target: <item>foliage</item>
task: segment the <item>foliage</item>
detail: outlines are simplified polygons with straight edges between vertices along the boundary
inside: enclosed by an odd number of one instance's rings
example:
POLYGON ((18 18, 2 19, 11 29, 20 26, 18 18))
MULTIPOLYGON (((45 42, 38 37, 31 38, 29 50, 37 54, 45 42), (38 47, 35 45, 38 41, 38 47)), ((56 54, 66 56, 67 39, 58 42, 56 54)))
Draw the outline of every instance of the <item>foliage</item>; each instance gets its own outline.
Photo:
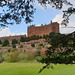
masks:
POLYGON ((16 48, 16 45, 14 43, 13 48, 16 48))
POLYGON ((45 39, 45 35, 43 35, 43 39, 45 39))
POLYGON ((35 47, 35 44, 33 43, 30 45, 33 47, 35 47))
POLYGON ((42 36, 38 37, 41 39, 42 39, 42 36))
POLYGON ((16 22, 16 24, 19 24, 22 20, 23 17, 26 23, 31 22, 32 22, 32 18, 31 20, 33 14, 35 10, 33 6, 33 1, 29 0, 25 1, 26 0, 12 0, 14 1, 10 0, 1 0, 0 3, 0 7, 5 8, 5 6, 8 8, 2 11, 4 12, 0 13, 0 20, 1 24, 0 25, 2 26, 6 26, 10 24, 12 24, 16 22), (6 14, 1 14, 4 13, 6 14), (12 20, 12 21, 11 22, 11 20, 12 20))
POLYGON ((2 41, 0 39, 0 44, 2 44, 2 41))
POLYGON ((41 54, 40 50, 37 50, 37 56, 40 56, 40 52, 41 54))
POLYGON ((8 53, 9 52, 12 50, 8 49, 8 53))
POLYGON ((39 46, 43 46, 43 44, 41 43, 39 44, 37 45, 39 46))
POLYGON ((42 48, 42 46, 38 46, 37 50, 38 49, 41 50, 42 48))
POLYGON ((46 58, 41 58, 43 59, 39 62, 44 63, 47 65, 43 67, 39 72, 39 73, 45 68, 53 66, 50 64, 75 64, 75 38, 70 37, 63 34, 55 33, 51 33, 50 32, 51 36, 49 34, 50 38, 48 39, 50 44, 51 44, 51 48, 50 46, 46 52, 46 58))
POLYGON ((4 41, 2 45, 3 46, 8 46, 9 45, 9 41, 7 39, 5 40, 4 41))
POLYGON ((29 61, 30 60, 34 59, 37 54, 38 53, 34 50, 27 50, 26 53, 28 57, 29 61))
POLYGON ((19 42, 15 39, 12 40, 12 45, 17 44, 19 42))
POLYGON ((70 15, 75 13, 75 9, 71 3, 67 0, 35 0, 37 1, 33 0, 1 0, 0 2, 0 6, 3 10, 0 14, 0 26, 9 26, 7 25, 12 24, 16 22, 16 24, 22 23, 20 22, 24 19, 26 23, 32 22, 34 20, 32 20, 34 12, 35 12, 35 8, 34 4, 36 1, 41 5, 44 7, 47 7, 47 5, 52 5, 50 6, 57 8, 55 9, 60 9, 61 10, 65 4, 66 6, 69 5, 68 9, 65 11, 62 12, 64 13, 63 16, 64 20, 63 20, 62 24, 68 25, 66 24, 70 21, 68 21, 70 16, 72 16, 70 15), (4 8, 7 7, 7 9, 4 8))
POLYGON ((20 48, 23 48, 23 45, 20 45, 20 48))
POLYGON ((25 42, 25 38, 23 37, 21 37, 20 42, 25 42))
POLYGON ((4 62, 3 61, 2 53, 0 53, 0 63, 4 62))
POLYGON ((18 53, 17 49, 14 49, 13 51, 8 54, 8 58, 7 61, 10 62, 16 62, 20 59, 18 57, 19 55, 19 51, 18 53))

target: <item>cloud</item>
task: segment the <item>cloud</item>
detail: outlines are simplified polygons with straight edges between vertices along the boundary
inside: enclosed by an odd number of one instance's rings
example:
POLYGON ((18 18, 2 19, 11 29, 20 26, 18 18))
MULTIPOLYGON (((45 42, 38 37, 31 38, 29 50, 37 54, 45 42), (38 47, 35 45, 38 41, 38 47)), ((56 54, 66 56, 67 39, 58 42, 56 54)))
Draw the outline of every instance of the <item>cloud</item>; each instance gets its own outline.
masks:
POLYGON ((3 28, 5 29, 0 29, 0 37, 11 36, 19 35, 23 35, 27 33, 22 33, 16 34, 15 32, 11 32, 9 28, 3 28))
POLYGON ((53 18, 52 22, 57 22, 61 25, 59 26, 60 28, 60 33, 62 33, 66 34, 71 33, 75 31, 75 15, 73 15, 70 17, 69 24, 65 27, 64 25, 64 29, 62 25, 61 26, 62 19, 63 21, 62 14, 57 14, 59 15, 56 15, 54 19, 53 18))
POLYGON ((41 26, 39 23, 37 26, 41 26))

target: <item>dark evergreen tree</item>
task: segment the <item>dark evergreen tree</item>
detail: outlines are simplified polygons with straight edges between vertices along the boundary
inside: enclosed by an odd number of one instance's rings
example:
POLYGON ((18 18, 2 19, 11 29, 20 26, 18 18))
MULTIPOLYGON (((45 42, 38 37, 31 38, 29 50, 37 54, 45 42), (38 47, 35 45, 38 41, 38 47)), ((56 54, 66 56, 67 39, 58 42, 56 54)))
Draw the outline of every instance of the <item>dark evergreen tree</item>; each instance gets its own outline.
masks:
POLYGON ((15 39, 12 40, 12 45, 17 44, 19 42, 15 39))
POLYGON ((9 41, 7 39, 5 40, 4 41, 2 45, 3 46, 8 46, 9 45, 9 41))
POLYGON ((25 37, 21 37, 20 42, 25 42, 25 37))

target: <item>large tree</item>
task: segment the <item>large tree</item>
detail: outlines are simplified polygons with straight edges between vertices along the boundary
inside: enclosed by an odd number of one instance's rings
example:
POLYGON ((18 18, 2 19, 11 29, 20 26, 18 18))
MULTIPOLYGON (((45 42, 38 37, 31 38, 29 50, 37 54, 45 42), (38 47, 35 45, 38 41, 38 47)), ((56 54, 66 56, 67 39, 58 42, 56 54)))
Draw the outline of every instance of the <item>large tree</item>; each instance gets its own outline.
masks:
MULTIPOLYGON (((4 9, 3 10, 0 14, 0 26, 8 26, 9 24, 13 24, 14 23, 18 24, 23 20, 27 23, 32 22, 33 15, 35 10, 35 7, 33 3, 36 1, 34 0, 0 0, 0 8, 4 9)), ((75 9, 71 3, 69 2, 67 1, 69 0, 35 0, 39 2, 37 3, 40 3, 40 5, 44 6, 42 7, 46 6, 45 7, 48 5, 52 5, 50 6, 57 8, 55 9, 60 9, 60 11, 65 3, 66 6, 69 5, 69 8, 68 9, 63 11, 64 12, 63 16, 64 20, 63 20, 62 24, 67 25, 68 21, 69 23, 68 19, 69 21, 69 16, 72 16, 70 15, 75 13, 75 9)))
POLYGON ((52 68, 53 68, 52 64, 75 64, 75 38, 73 38, 70 36, 64 35, 66 34, 55 33, 51 32, 53 33, 50 33, 49 38, 48 40, 51 45, 52 46, 48 48, 45 53, 46 55, 46 57, 41 59, 42 60, 38 60, 42 63, 43 63, 47 64, 38 72, 40 73, 43 69, 51 67, 52 68))

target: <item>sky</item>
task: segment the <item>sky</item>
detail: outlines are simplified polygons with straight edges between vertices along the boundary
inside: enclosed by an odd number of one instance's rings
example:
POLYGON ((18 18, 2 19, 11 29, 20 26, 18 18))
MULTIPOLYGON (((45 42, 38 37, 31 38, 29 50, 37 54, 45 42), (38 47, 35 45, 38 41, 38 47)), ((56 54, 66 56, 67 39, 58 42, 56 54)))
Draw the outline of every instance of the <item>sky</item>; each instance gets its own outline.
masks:
MULTIPOLYGON (((68 6, 65 6, 65 4, 62 10, 58 10, 54 8, 51 8, 51 6, 48 6, 46 9, 41 6, 39 6, 41 5, 36 2, 34 5, 35 5, 36 11, 33 16, 34 16, 33 20, 34 21, 28 24, 27 25, 24 21, 22 22, 18 25, 14 24, 15 25, 9 25, 8 28, 6 28, 0 29, 0 37, 8 36, 12 35, 10 36, 18 35, 22 35, 26 34, 27 36, 27 27, 31 25, 35 24, 35 26, 37 26, 43 24, 43 25, 48 24, 52 21, 53 22, 57 22, 61 25, 59 26, 60 28, 60 33, 62 33, 67 34, 72 32, 75 31, 75 28, 66 28, 68 27, 63 28, 62 29, 61 23, 63 19, 62 16, 63 15, 62 11, 67 9, 68 6)), ((69 27, 75 27, 75 15, 72 15, 70 18, 70 20, 68 26, 69 27)), ((75 0, 68 0, 71 1, 71 2, 74 6, 75 8, 75 0)))

